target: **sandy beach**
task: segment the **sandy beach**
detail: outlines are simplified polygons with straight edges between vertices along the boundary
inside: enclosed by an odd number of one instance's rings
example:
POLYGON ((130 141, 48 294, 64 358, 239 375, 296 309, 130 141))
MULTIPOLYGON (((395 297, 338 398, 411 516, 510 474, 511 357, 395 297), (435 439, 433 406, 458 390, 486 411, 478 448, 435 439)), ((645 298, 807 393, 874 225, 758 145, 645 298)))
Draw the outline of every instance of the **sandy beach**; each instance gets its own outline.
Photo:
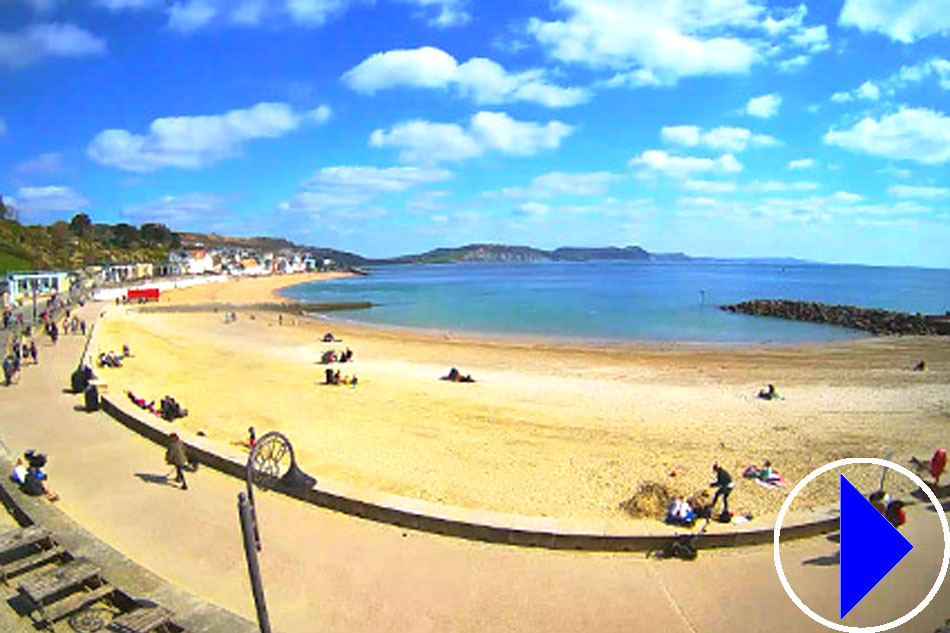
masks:
MULTIPOLYGON (((225 324, 221 313, 143 313, 131 307, 111 308, 100 328, 98 352, 130 345, 134 354, 121 369, 101 369, 113 394, 129 389, 149 400, 172 394, 191 414, 172 425, 231 446, 245 440, 247 427, 282 431, 292 438, 303 468, 314 475, 380 491, 465 507, 560 518, 628 521, 619 505, 645 483, 660 483, 685 495, 708 486, 713 461, 721 462, 739 482, 731 500, 734 511, 774 517, 785 493, 739 480, 742 468, 768 458, 792 483, 828 461, 853 456, 886 457, 905 464, 912 454, 927 458, 936 446, 946 444, 950 419, 950 340, 926 337, 880 338, 812 346, 737 346, 678 344, 584 344, 450 336, 444 333, 404 331, 285 316, 281 327, 278 313, 239 313, 236 323, 225 324), (323 385, 322 351, 352 348, 355 361, 335 367, 360 379, 357 388, 323 385), (474 385, 437 380, 454 366, 478 379, 474 385), (755 398, 756 391, 770 381, 786 399, 768 402, 755 398), (331 330, 343 343, 325 344, 319 339, 331 330), (919 359, 927 359, 927 372, 910 371, 919 359)), ((321 278, 288 276, 211 284, 163 294, 162 305, 217 302, 248 303, 280 300, 277 288, 321 278)), ((807 488, 798 507, 823 507, 837 501, 837 483, 830 478, 807 488)), ((872 489, 879 470, 858 472, 856 484, 872 489)))

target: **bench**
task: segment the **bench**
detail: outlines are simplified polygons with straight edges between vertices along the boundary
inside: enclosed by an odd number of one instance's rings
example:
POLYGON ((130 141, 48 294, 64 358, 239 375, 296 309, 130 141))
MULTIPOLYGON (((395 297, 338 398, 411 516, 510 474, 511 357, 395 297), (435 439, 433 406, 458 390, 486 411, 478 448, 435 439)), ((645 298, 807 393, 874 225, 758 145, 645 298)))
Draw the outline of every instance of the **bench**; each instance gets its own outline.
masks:
POLYGON ((164 629, 171 622, 172 612, 160 606, 141 607, 117 617, 105 628, 109 631, 113 631, 117 633, 152 633, 157 630, 164 629))
POLYGON ((0 534, 0 556, 11 554, 18 549, 38 544, 46 540, 52 539, 50 533, 43 528, 34 525, 24 528, 19 528, 0 534))
POLYGON ((33 554, 11 561, 0 566, 0 579, 6 585, 10 576, 16 575, 43 564, 54 560, 63 556, 66 552, 64 548, 58 545, 53 545, 52 547, 40 550, 33 554))
POLYGON ((40 613, 40 621, 51 622, 82 608, 113 592, 114 588, 107 584, 101 577, 101 568, 82 558, 73 560, 58 567, 41 572, 20 582, 18 586, 20 592, 32 607, 40 613), (61 597, 67 592, 74 592, 66 597, 61 597))

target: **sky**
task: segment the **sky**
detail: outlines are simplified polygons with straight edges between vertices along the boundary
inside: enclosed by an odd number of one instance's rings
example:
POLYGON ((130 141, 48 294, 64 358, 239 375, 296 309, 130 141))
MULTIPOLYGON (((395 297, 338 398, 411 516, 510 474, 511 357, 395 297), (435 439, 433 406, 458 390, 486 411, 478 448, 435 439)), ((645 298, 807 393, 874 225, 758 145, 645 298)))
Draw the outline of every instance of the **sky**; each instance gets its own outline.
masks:
POLYGON ((0 0, 0 195, 18 209, 23 223, 47 223, 85 212, 96 222, 163 222, 175 230, 286 237, 298 243, 385 257, 477 242, 554 247, 639 245, 650 251, 721 257, 795 257, 830 262, 950 268, 950 0, 845 0, 773 2, 750 0, 528 0, 517 2, 441 0, 0 0))

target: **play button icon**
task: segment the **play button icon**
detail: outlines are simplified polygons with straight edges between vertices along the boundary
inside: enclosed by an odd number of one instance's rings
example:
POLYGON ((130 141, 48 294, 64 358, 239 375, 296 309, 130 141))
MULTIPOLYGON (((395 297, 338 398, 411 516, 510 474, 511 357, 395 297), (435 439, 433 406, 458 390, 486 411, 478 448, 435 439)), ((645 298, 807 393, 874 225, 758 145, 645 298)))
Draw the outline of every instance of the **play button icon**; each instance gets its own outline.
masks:
POLYGON ((914 547, 842 474, 840 476, 840 618, 844 618, 914 547))

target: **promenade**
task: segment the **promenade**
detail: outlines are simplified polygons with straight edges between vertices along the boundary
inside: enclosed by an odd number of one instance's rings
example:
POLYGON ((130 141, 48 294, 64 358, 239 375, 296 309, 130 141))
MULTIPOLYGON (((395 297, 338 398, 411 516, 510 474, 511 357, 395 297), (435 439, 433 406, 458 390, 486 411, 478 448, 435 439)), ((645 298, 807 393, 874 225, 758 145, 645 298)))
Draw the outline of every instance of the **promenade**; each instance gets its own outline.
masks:
MULTIPOLYGON (((347 516, 269 493, 256 495, 263 546, 261 562, 273 628, 284 633, 327 631, 553 631, 798 632, 826 630, 803 615, 785 594, 775 575, 771 546, 703 553, 694 563, 648 560, 641 554, 595 554, 509 547, 424 534, 347 516)), ((112 547, 183 590, 252 620, 254 616, 237 519, 236 496, 243 483, 207 468, 189 476, 189 491, 149 481, 147 476, 167 473, 163 449, 136 435, 102 413, 81 412, 81 397, 63 392, 83 346, 80 336, 63 336, 54 348, 44 337, 38 367, 25 366, 19 385, 0 390, 0 438, 15 455, 30 447, 48 453, 51 485, 62 495, 57 507, 112 547)), ((924 596, 933 582, 932 563, 941 555, 943 543, 925 508, 914 508, 906 532, 916 549, 845 622, 852 625, 875 624, 902 615, 924 596)), ((822 537, 782 546, 786 575, 806 603, 830 617, 837 612, 838 567, 832 559, 838 545, 822 537)), ((945 586, 921 616, 899 630, 931 633, 950 616, 950 591, 945 586)))

